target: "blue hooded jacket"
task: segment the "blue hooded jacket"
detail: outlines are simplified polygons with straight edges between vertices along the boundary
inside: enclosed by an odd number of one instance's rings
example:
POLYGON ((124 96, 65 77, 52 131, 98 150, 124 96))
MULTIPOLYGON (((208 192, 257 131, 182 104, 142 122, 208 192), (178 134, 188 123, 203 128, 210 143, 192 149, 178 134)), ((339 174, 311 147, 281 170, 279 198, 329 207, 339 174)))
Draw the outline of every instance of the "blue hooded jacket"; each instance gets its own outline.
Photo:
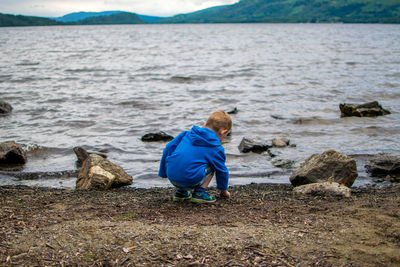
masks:
POLYGON ((159 177, 168 178, 173 181, 186 186, 191 186, 199 183, 204 178, 206 166, 210 165, 214 167, 216 171, 216 175, 217 189, 222 190, 227 190, 228 186, 229 174, 228 170, 225 164, 226 156, 222 145, 216 133, 210 129, 203 127, 193 126, 191 131, 184 131, 166 145, 160 162, 159 177))

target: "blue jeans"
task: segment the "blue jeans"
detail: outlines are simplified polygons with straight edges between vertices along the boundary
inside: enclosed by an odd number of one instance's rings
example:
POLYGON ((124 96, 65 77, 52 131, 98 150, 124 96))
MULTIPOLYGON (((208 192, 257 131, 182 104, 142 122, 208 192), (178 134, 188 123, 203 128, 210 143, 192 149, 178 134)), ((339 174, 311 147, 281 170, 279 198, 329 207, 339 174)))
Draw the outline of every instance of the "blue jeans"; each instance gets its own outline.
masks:
POLYGON ((205 173, 203 179, 199 182, 194 185, 186 186, 173 181, 169 179, 169 180, 173 186, 174 185, 177 188, 182 190, 189 191, 196 188, 201 186, 212 173, 213 175, 215 171, 214 167, 210 166, 207 166, 206 170, 205 168, 205 173))

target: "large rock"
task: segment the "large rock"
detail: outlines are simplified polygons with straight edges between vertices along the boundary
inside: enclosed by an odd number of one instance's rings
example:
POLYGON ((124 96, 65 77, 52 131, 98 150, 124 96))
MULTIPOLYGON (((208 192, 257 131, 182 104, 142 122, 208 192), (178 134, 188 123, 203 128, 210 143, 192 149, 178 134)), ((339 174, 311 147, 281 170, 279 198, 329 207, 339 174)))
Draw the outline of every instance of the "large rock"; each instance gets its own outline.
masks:
POLYGON ((332 150, 328 150, 321 154, 315 154, 310 157, 296 169, 290 178, 290 182, 295 186, 326 181, 331 178, 334 181, 349 187, 353 184, 358 175, 355 160, 348 156, 332 150))
POLYGON ((0 143, 0 164, 9 165, 14 165, 25 164, 27 160, 25 154, 20 145, 14 142, 2 142, 4 143, 0 143))
POLYGON ((98 155, 94 154, 89 154, 85 161, 84 161, 81 169, 78 175, 78 179, 76 183, 76 189, 97 189, 102 190, 112 188, 119 187, 132 184, 132 176, 126 173, 121 167, 98 155))
POLYGON ((166 132, 159 131, 161 132, 153 133, 149 133, 142 136, 141 140, 147 142, 167 141, 169 141, 173 139, 174 137, 165 133, 166 132))
POLYGON ((335 182, 325 182, 321 183, 314 183, 298 186, 293 189, 293 192, 301 194, 307 194, 325 196, 335 196, 350 197, 351 195, 351 190, 347 187, 335 182))
POLYGON ((0 100, 0 114, 7 114, 11 112, 12 110, 12 106, 6 102, 0 100))
POLYGON ((359 117, 374 117, 383 115, 392 114, 387 110, 382 108, 382 106, 376 101, 372 102, 371 102, 359 105, 353 104, 340 104, 339 107, 341 111, 341 116, 344 117, 356 116, 359 117))
POLYGON ((265 151, 268 151, 271 146, 269 145, 263 144, 259 142, 256 142, 247 138, 243 138, 238 148, 240 152, 244 153, 253 152, 257 153, 261 153, 265 151))
POLYGON ((375 157, 375 158, 370 160, 365 166, 365 167, 367 171, 371 176, 376 177, 386 177, 389 175, 392 179, 389 180, 398 181, 400 180, 400 158, 396 156, 388 154, 380 154, 375 157))

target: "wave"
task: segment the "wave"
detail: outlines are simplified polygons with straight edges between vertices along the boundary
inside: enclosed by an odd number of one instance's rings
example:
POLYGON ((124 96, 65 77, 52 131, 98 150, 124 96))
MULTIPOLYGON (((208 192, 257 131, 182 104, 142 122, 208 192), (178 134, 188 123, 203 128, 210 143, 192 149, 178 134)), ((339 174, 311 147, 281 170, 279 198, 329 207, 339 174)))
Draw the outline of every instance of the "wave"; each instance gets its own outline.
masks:
POLYGON ((288 119, 291 123, 295 124, 308 125, 332 125, 340 122, 341 120, 340 118, 332 119, 328 119, 317 117, 310 117, 308 118, 296 118, 288 119))
POLYGON ((12 75, 0 75, 0 83, 12 80, 12 75))
POLYGON ((67 69, 64 71, 72 73, 77 73, 94 72, 103 72, 108 70, 101 68, 82 68, 80 69, 67 69))
POLYGON ((166 81, 168 82, 181 83, 204 82, 216 80, 222 80, 231 79, 239 77, 252 77, 256 75, 252 73, 242 72, 244 73, 239 72, 241 73, 234 74, 230 74, 218 76, 212 75, 202 75, 182 76, 173 76, 165 80, 166 81))
POLYGON ((52 79, 48 77, 38 77, 32 76, 28 76, 26 77, 19 78, 13 79, 11 79, 10 82, 15 83, 24 83, 37 81, 50 80, 52 79))
POLYGON ((16 64, 16 66, 35 66, 40 65, 40 62, 39 62, 23 61, 21 62, 16 64))

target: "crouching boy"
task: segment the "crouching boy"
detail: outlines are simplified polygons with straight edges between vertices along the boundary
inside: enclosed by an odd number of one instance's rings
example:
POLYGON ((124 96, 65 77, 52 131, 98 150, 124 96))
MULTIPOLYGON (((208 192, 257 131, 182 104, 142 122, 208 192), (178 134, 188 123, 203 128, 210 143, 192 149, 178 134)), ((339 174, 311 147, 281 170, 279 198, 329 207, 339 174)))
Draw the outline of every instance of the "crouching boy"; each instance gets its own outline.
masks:
POLYGON ((188 199, 196 203, 210 203, 215 202, 215 197, 211 196, 205 191, 214 175, 216 175, 217 190, 220 190, 220 195, 224 197, 231 197, 228 188, 229 173, 225 163, 226 157, 222 143, 223 139, 227 136, 232 127, 232 121, 229 115, 223 111, 217 111, 212 113, 203 127, 193 126, 190 131, 184 131, 166 145, 160 163, 159 176, 166 178, 177 188, 173 200, 176 201, 182 201, 188 199))

